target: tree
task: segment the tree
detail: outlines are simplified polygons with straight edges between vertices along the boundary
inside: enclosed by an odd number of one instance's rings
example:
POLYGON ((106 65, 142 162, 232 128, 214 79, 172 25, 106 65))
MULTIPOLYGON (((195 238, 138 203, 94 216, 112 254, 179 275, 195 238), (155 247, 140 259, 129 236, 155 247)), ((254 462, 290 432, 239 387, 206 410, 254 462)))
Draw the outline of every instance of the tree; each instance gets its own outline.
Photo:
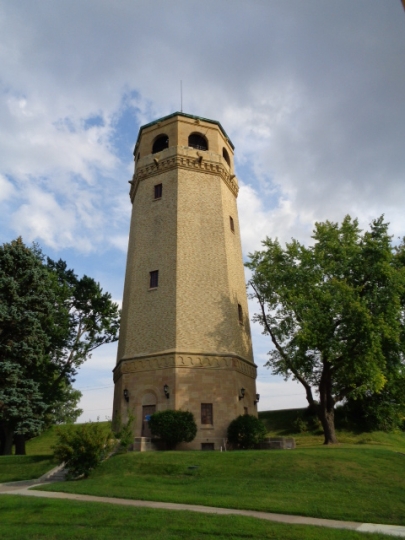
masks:
POLYGON ((56 292, 59 309, 59 332, 55 332, 52 336, 49 352, 52 364, 58 367, 59 374, 54 383, 54 388, 58 388, 58 383, 64 379, 72 380, 81 364, 89 358, 94 350, 104 344, 116 341, 118 337, 120 314, 117 304, 113 302, 109 293, 104 293, 99 283, 85 275, 79 279, 73 270, 68 269, 65 261, 61 260, 56 262, 47 257, 47 268, 56 278, 56 292))
POLYGON ((83 394, 79 390, 75 389, 69 384, 60 386, 60 392, 61 398, 49 407, 47 413, 48 419, 46 424, 64 424, 75 423, 78 418, 83 412, 83 410, 77 407, 83 394))
MULTIPOLYGON (((350 422, 358 428, 368 430, 391 431, 395 429, 405 429, 405 367, 402 355, 393 353, 389 348, 384 351, 386 362, 385 371, 386 383, 380 392, 369 391, 355 400, 349 396, 342 410, 350 422)), ((395 249, 394 266, 402 273, 405 268, 405 238, 395 249)), ((405 331, 405 289, 400 296, 401 310, 401 334, 398 346, 400 350, 404 351, 405 331)))
POLYGON ((7 361, 0 362, 0 403, 1 425, 3 432, 3 449, 2 453, 7 454, 11 453, 13 438, 17 435, 24 435, 29 434, 36 435, 41 432, 43 425, 43 417, 46 410, 46 406, 38 389, 38 384, 31 379, 24 379, 22 370, 18 364, 7 361))
POLYGON ((177 444, 181 442, 191 442, 195 438, 197 431, 197 427, 192 413, 187 411, 173 410, 164 410, 166 411, 157 412, 152 415, 149 421, 149 426, 153 435, 160 438, 166 445, 167 449, 174 449, 177 444))
POLYGON ((46 408, 37 375, 47 371, 45 367, 48 361, 47 353, 50 343, 50 337, 54 331, 54 320, 56 313, 56 301, 52 277, 43 265, 40 252, 36 247, 28 249, 20 238, 0 247, 0 426, 2 433, 2 444, 1 453, 10 453, 14 434, 25 435, 29 433, 33 435, 39 433, 43 425, 43 418, 46 408))
POLYGON ((254 447, 265 438, 267 431, 265 426, 258 418, 252 415, 241 415, 233 420, 228 427, 227 433, 228 441, 237 448, 244 449, 250 449, 254 447))
MULTIPOLYGON (((33 436, 47 424, 60 422, 63 418, 73 420, 81 411, 75 409, 80 395, 72 387, 78 367, 89 357, 95 348, 118 339, 119 313, 117 304, 113 303, 109 294, 103 292, 99 284, 87 276, 80 278, 62 261, 55 262, 50 259, 45 262, 39 247, 27 248, 20 239, 3 245, 0 250, 0 431, 1 453, 10 453, 13 436, 33 436)), ((24 441, 20 438, 19 452, 24 453, 24 441)))
POLYGON ((340 225, 329 221, 315 224, 313 246, 305 247, 294 239, 283 249, 277 240, 266 239, 263 243, 265 249, 251 254, 247 266, 254 272, 249 282, 261 311, 254 317, 263 327, 265 334, 269 335, 274 347, 269 353, 268 367, 272 367, 274 374, 281 374, 287 378, 291 376, 304 386, 309 406, 316 410, 324 431, 325 444, 336 443, 334 420, 335 404, 348 399, 358 399, 370 393, 380 393, 387 382, 386 371, 388 361, 404 367, 404 317, 402 300, 405 288, 404 267, 399 264, 383 216, 372 222, 369 231, 361 232, 356 221, 347 216, 340 225), (319 399, 314 400, 313 387, 317 391, 319 399))

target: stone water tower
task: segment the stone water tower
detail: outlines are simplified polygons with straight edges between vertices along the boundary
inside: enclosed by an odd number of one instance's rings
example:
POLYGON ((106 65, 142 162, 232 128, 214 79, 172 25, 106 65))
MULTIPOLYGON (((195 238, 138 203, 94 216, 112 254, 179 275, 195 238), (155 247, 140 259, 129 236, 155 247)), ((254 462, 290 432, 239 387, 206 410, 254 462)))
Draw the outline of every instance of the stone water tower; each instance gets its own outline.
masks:
POLYGON ((179 447, 186 449, 218 449, 223 445, 229 423, 240 414, 257 414, 256 369, 253 359, 237 207, 238 184, 234 172, 233 145, 219 122, 177 112, 141 127, 135 147, 135 171, 131 182, 130 196, 133 207, 130 231, 117 364, 114 370, 115 389, 113 415, 125 420, 130 410, 135 417, 135 437, 150 437, 146 415, 166 409, 187 410, 193 412, 198 428, 197 438, 192 442, 179 447))

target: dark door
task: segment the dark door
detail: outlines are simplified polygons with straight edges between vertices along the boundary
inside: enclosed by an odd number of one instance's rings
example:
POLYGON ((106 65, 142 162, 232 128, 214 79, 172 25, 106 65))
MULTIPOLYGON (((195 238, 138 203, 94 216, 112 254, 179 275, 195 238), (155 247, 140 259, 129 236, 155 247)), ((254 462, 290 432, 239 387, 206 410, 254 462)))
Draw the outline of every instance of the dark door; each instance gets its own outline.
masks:
POLYGON ((152 435, 149 426, 148 422, 146 419, 146 417, 155 413, 156 409, 156 405, 148 405, 142 407, 142 420, 143 418, 142 427, 142 437, 151 437, 152 435))

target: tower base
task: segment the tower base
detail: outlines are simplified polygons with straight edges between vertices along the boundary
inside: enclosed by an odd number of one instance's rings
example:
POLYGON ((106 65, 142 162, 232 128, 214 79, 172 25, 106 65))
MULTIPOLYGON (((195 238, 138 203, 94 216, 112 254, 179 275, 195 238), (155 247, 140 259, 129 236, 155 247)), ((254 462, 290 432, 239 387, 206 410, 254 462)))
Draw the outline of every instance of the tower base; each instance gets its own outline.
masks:
POLYGON ((151 436, 148 424, 148 416, 155 412, 169 409, 189 411, 193 413, 198 428, 196 438, 190 443, 180 443, 178 449, 220 450, 225 449, 228 424, 239 415, 248 414, 257 415, 255 387, 256 367, 253 363, 233 354, 164 351, 159 354, 121 360, 114 371, 115 390, 114 403, 114 418, 120 417, 121 421, 125 422, 131 413, 135 418, 134 425, 134 436, 138 438, 151 436), (123 396, 126 389, 128 401, 123 396))

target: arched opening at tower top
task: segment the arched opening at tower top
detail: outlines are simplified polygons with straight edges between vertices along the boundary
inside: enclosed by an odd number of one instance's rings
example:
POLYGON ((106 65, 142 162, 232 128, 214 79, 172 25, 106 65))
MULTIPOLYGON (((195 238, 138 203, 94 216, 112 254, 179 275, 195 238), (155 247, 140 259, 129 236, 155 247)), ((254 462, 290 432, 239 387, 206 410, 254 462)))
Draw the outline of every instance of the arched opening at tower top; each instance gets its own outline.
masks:
POLYGON ((207 140, 202 134, 198 133, 194 133, 189 136, 188 141, 188 146, 196 149, 203 150, 208 150, 208 142, 207 140))
POLYGON ((158 136, 154 143, 153 142, 152 153, 154 154, 159 152, 169 147, 169 140, 168 135, 165 134, 158 136))

